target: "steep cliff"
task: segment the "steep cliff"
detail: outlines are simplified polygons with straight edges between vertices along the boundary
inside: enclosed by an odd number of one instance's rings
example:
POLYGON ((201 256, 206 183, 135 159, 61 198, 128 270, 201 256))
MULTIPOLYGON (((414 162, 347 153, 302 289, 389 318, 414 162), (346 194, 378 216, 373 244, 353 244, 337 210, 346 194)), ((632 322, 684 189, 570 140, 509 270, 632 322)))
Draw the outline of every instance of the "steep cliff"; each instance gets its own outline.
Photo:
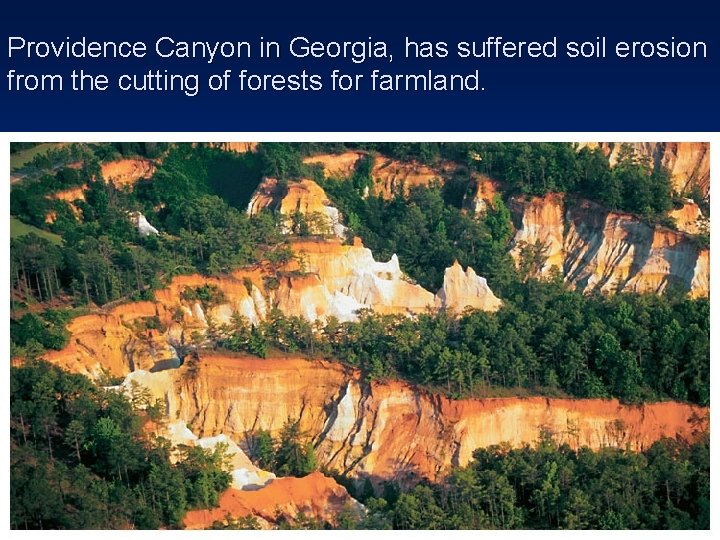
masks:
POLYGON ((676 227, 681 231, 690 234, 698 234, 704 232, 709 232, 709 220, 704 217, 698 205, 694 202, 690 200, 686 200, 681 207, 675 208, 669 212, 668 216, 675 221, 676 227))
POLYGON ((494 204, 495 197, 500 194, 500 183, 484 175, 477 174, 473 174, 472 181, 470 185, 471 189, 466 195, 463 202, 463 206, 469 210, 474 214, 482 214, 486 211, 487 207, 494 204))
MULTIPOLYGON (((363 247, 360 239, 356 237, 354 245, 345 246, 332 239, 324 241, 293 241, 293 251, 298 254, 300 264, 287 268, 307 275, 282 278, 275 299, 290 313, 300 313, 309 320, 334 316, 341 320, 353 320, 358 309, 369 308, 385 313, 414 312, 423 311, 430 306, 460 310, 471 307, 493 311, 499 306, 499 302, 482 278, 469 269, 467 274, 454 268, 447 270, 444 285, 435 298, 429 291, 413 283, 401 272, 397 256, 393 255, 387 263, 375 261, 371 251, 363 247)), ((340 214, 330 203, 323 189, 310 179, 280 185, 276 179, 265 179, 255 192, 248 207, 248 214, 255 215, 265 208, 275 209, 287 217, 298 211, 306 216, 314 215, 324 217, 321 223, 310 221, 310 233, 327 233, 331 229, 336 238, 344 238, 346 230, 342 224, 340 214)), ((487 197, 494 196, 493 184, 488 181, 480 184, 478 190, 480 200, 487 204, 487 197)), ((345 166, 347 155, 338 156, 341 165, 345 166)))
MULTIPOLYGON (((362 384, 358 373, 336 364, 289 358, 260 360, 252 358, 205 355, 192 376, 184 368, 174 371, 173 391, 167 397, 169 417, 184 418, 195 433, 205 437, 223 433, 242 444, 253 431, 265 429, 277 434, 287 418, 299 418, 302 431, 311 436, 321 463, 350 475, 404 481, 425 477, 432 479, 442 476, 451 465, 467 465, 475 448, 507 442, 515 446, 536 441, 541 429, 552 432, 557 439, 574 447, 630 446, 637 449, 646 448, 662 436, 692 438, 694 430, 705 428, 706 408, 671 402, 636 406, 622 405, 616 400, 580 400, 533 398, 504 398, 451 400, 402 382, 362 384)), ((147 377, 160 377, 164 374, 152 374, 147 377)))
MULTIPOLYGON (((357 239, 353 246, 343 245, 339 241, 316 242, 293 242, 293 251, 299 255, 299 264, 306 272, 317 275, 319 282, 340 305, 354 305, 358 308, 370 307, 379 312, 388 313, 415 312, 423 311, 434 304, 433 294, 420 286, 413 283, 401 272, 397 256, 393 255, 389 261, 385 263, 376 261, 371 251, 357 239)), ((351 314, 345 314, 342 319, 351 318, 351 314)))
POLYGON ((144 349, 137 359, 129 353, 144 337, 135 332, 131 324, 133 320, 156 315, 156 306, 149 302, 138 302, 116 308, 107 313, 81 316, 72 320, 67 327, 71 337, 66 347, 60 351, 51 351, 45 354, 46 359, 69 371, 85 374, 95 379, 102 378, 105 373, 114 376, 124 376, 141 364, 146 366, 147 354, 152 348, 144 349))
POLYGON ((561 194, 549 194, 544 197, 520 198, 511 201, 511 209, 515 217, 517 230, 511 254, 519 263, 524 246, 542 246, 543 263, 539 269, 541 274, 546 274, 555 266, 568 282, 581 290, 661 292, 671 285, 680 287, 696 297, 709 295, 708 250, 699 248, 696 242, 688 235, 659 226, 649 226, 630 214, 610 212, 591 202, 582 200, 568 205, 561 194))
MULTIPOLYGON (((205 355, 191 368, 186 364, 179 367, 172 343, 182 342, 195 328, 204 330, 210 317, 230 317, 224 306, 259 308, 254 299, 255 286, 249 292, 241 274, 229 280, 216 280, 226 295, 226 304, 205 309, 198 303, 178 305, 179 292, 187 286, 209 283, 206 279, 194 275, 173 281, 172 286, 158 294, 159 302, 142 302, 118 307, 105 314, 80 317, 69 324, 72 335, 65 350, 48 354, 48 359, 71 371, 85 373, 98 378, 106 372, 115 376, 126 376, 125 387, 136 381, 166 403, 166 416, 171 422, 184 421, 199 438, 222 436, 246 449, 248 435, 263 428, 277 434, 288 418, 299 418, 302 431, 312 437, 320 462, 352 476, 369 476, 375 479, 391 478, 410 482, 419 477, 437 478, 452 465, 467 464, 474 448, 505 442, 515 445, 536 441, 540 429, 550 430, 560 440, 575 446, 629 445, 643 449, 662 436, 689 438, 696 427, 690 417, 706 415, 708 409, 672 402, 634 406, 621 405, 617 400, 568 400, 539 398, 447 399, 402 382, 362 382, 359 373, 335 363, 303 360, 298 358, 261 359, 226 355, 205 355), (152 327, 165 326, 164 333, 152 327)), ((258 482, 257 472, 237 462, 236 486, 258 482)), ((454 272, 473 277, 458 267, 454 272)))
MULTIPOLYGON (((708 198, 710 186, 710 144, 705 142, 669 142, 663 143, 651 142, 630 144, 638 155, 650 159, 655 166, 662 165, 670 171, 673 187, 678 193, 683 194, 689 193, 693 186, 697 186, 700 190, 704 197, 708 198)), ((583 143, 578 146, 600 147, 609 160, 611 166, 616 164, 622 143, 608 142, 583 143)))

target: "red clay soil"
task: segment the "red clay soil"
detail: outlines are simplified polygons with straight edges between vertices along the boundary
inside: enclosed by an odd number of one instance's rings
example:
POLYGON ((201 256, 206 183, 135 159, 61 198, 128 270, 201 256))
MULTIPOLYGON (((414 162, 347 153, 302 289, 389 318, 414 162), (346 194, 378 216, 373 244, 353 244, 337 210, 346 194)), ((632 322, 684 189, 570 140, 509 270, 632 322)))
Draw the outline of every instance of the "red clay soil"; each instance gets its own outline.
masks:
POLYGON ((333 479, 326 477, 321 472, 315 472, 302 478, 289 477, 276 479, 266 486, 256 491, 245 491, 229 489, 221 495, 219 507, 208 510, 196 510, 188 512, 185 517, 184 524, 187 529, 204 529, 210 527, 214 521, 223 521, 228 515, 235 518, 251 515, 257 516, 271 522, 275 522, 278 515, 282 515, 292 519, 301 512, 307 517, 332 522, 339 511, 348 503, 355 504, 345 489, 333 479))

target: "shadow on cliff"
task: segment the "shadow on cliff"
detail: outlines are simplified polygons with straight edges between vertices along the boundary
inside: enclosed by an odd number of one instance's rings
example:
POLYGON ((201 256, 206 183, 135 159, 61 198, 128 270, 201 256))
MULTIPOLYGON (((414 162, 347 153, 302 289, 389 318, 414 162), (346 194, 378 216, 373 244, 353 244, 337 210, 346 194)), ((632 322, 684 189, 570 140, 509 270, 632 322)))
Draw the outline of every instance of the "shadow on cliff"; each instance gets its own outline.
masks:
POLYGON ((428 483, 429 479, 420 470, 416 465, 398 460, 392 464, 394 472, 391 476, 386 475, 368 474, 362 473, 355 477, 350 477, 335 471, 326 471, 325 474, 332 477, 341 485, 346 488, 349 494, 355 499, 364 503, 371 497, 381 497, 394 503, 402 492, 406 492, 421 483, 428 483))

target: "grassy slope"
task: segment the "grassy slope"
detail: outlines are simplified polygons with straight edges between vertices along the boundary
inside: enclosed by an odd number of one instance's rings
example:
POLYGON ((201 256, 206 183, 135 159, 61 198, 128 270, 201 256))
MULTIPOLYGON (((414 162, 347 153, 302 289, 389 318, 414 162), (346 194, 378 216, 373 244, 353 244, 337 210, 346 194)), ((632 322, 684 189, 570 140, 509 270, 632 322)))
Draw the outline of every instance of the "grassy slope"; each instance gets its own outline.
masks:
POLYGON ((22 167, 30 162, 37 155, 48 151, 48 150, 62 145, 64 143, 42 143, 34 147, 10 155, 10 167, 12 171, 22 167))
POLYGON ((24 223, 15 217, 11 217, 10 232, 11 238, 16 238, 30 233, 34 233, 38 236, 47 239, 52 243, 58 245, 61 243, 61 238, 59 235, 45 231, 31 225, 24 223))

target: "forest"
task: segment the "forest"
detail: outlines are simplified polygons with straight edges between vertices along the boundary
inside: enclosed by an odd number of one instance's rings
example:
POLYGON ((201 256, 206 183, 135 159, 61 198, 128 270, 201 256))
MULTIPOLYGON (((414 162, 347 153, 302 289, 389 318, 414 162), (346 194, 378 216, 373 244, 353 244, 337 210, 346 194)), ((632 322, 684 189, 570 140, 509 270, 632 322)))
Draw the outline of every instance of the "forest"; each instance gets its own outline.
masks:
POLYGON ((643 452, 611 448, 594 451, 584 447, 576 451, 565 445, 558 445, 548 436, 540 436, 536 445, 513 449, 503 444, 476 450, 469 465, 454 470, 442 484, 421 483, 405 493, 390 483, 377 495, 368 481, 355 494, 367 506, 368 514, 359 518, 347 512, 341 525, 345 528, 368 529, 708 529, 710 524, 709 437, 706 433, 698 443, 691 444, 671 439, 662 439, 643 452))
MULTIPOLYGON (((571 143, 424 143, 294 143, 291 150, 306 155, 325 152, 333 153, 348 150, 361 150, 403 160, 415 160, 426 165, 437 165, 445 161, 461 164, 460 172, 477 171, 502 182, 505 196, 521 194, 530 195, 542 195, 553 192, 561 192, 576 195, 597 201, 612 210, 620 210, 634 213, 651 222, 662 222, 665 213, 672 208, 674 200, 669 173, 662 167, 654 167, 649 159, 638 156, 629 144, 622 145, 615 166, 611 167, 601 150, 585 147, 578 151, 571 143)), ((689 195, 699 202, 705 198, 696 192, 689 195)))
POLYGON ((559 281, 549 283, 532 280, 496 313, 472 310, 459 315, 445 312, 422 314, 414 318, 363 312, 358 322, 340 323, 332 317, 325 325, 313 324, 300 317, 287 317, 276 309, 256 328, 242 316, 235 316, 230 324, 218 324, 210 319, 207 337, 198 346, 235 351, 266 357, 271 349, 284 353, 302 352, 309 357, 339 360, 360 369, 367 380, 401 378, 455 398, 501 395, 543 395, 559 397, 602 398, 616 397, 627 403, 672 399, 708 405, 710 398, 709 367, 709 303, 705 300, 622 294, 611 298, 589 297, 568 289, 559 281))
POLYGON ((136 389, 129 398, 116 391, 99 388, 84 376, 71 374, 47 363, 30 359, 23 367, 10 369, 10 524, 13 529, 153 529, 180 526, 187 509, 216 507, 219 495, 230 485, 230 474, 222 446, 213 451, 195 447, 182 447, 177 462, 171 463, 171 449, 169 441, 146 434, 143 427, 146 422, 160 417, 163 405, 152 400, 146 390, 136 389))

